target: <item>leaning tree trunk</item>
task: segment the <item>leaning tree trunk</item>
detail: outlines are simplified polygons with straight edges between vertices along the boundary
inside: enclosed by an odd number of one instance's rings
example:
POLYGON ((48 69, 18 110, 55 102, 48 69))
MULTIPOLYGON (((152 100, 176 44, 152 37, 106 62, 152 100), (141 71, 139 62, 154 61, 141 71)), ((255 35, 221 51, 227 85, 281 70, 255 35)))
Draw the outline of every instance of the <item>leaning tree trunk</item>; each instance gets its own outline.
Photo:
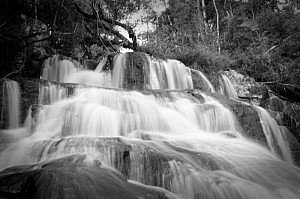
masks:
POLYGON ((220 47, 220 40, 219 25, 219 15, 215 0, 213 0, 213 2, 216 14, 216 21, 217 35, 217 44, 218 52, 220 53, 221 48, 220 47))
POLYGON ((202 10, 204 22, 206 22, 206 11, 205 4, 205 0, 202 0, 202 10))

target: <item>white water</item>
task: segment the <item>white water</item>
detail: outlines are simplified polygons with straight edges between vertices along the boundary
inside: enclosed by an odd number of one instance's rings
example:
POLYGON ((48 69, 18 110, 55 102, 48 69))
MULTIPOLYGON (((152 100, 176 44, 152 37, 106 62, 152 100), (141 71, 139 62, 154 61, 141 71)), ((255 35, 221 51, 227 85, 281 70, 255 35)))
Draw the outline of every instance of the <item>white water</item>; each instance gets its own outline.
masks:
POLYGON ((43 70, 41 78, 46 80, 58 82, 67 82, 69 81, 69 77, 73 74, 78 70, 71 61, 67 60, 59 60, 59 56, 58 55, 54 55, 54 56, 49 58, 44 61, 43 66, 43 70))
POLYGON ((191 69, 194 73, 196 73, 198 77, 202 80, 204 88, 203 89, 204 91, 211 92, 215 92, 215 90, 213 86, 209 80, 207 78, 202 72, 197 70, 191 69))
MULTIPOLYGON (((268 112, 264 108, 257 106, 254 105, 255 110, 258 112, 263 130, 265 136, 269 147, 274 154, 274 155, 278 155, 284 159, 286 161, 292 164, 293 164, 293 157, 292 157, 290 148, 289 143, 287 139, 284 135, 282 130, 280 130, 280 128, 276 122, 268 112)), ((230 81, 228 77, 226 75, 222 74, 221 76, 223 84, 221 88, 221 92, 228 97, 233 99, 237 99, 237 93, 230 81)))
POLYGON ((237 99, 238 99, 238 95, 231 82, 227 76, 223 74, 221 74, 221 80, 220 78, 221 82, 220 89, 221 94, 228 97, 228 98, 237 99))
POLYGON ((98 73, 102 72, 104 67, 106 63, 108 58, 106 57, 104 57, 98 64, 95 70, 95 72, 100 72, 98 73))
POLYGON ((20 124, 20 96, 21 98, 20 91, 20 87, 18 83, 18 82, 11 80, 4 80, 3 85, 3 98, 2 96, 3 102, 3 106, 2 115, 5 111, 6 112, 8 120, 8 128, 11 129, 18 128, 20 124))
MULTIPOLYGON (((132 180, 148 185, 161 187, 175 193, 177 198, 200 198, 217 199, 221 198, 262 199, 298 199, 300 195, 299 185, 300 181, 300 169, 283 161, 266 148, 248 140, 239 132, 237 122, 231 112, 215 99, 200 92, 196 94, 202 95, 204 102, 199 100, 184 92, 155 92, 119 91, 107 89, 91 88, 76 88, 72 96, 59 97, 42 107, 37 117, 37 122, 34 133, 30 136, 10 145, 0 155, 0 169, 15 165, 30 164, 42 161, 47 161, 73 154, 86 154, 91 155, 107 167, 117 169, 132 180), (128 152, 129 161, 125 161, 124 152, 128 152)), ((87 73, 87 77, 81 79, 82 83, 91 75, 87 73)))
MULTIPOLYGON (((193 89, 193 87, 190 69, 184 65, 184 64, 177 60, 168 59, 166 60, 160 60, 152 58, 146 54, 142 54, 143 62, 143 73, 145 85, 146 89, 193 89)), ((113 87, 118 88, 123 88, 124 82, 126 77, 124 77, 125 73, 125 69, 131 66, 131 60, 128 53, 124 53, 122 54, 118 54, 114 59, 114 65, 112 73, 112 83, 113 87)))
POLYGON ((116 150, 126 146, 130 147, 130 168, 129 179, 138 181, 147 185, 160 186, 171 191, 181 198, 194 198, 198 197, 211 198, 298 198, 300 194, 298 187, 300 170, 293 166, 282 161, 265 148, 249 141, 237 132, 232 114, 218 102, 207 96, 203 95, 205 100, 203 104, 183 93, 173 93, 159 95, 145 94, 134 91, 118 91, 102 89, 84 88, 77 88, 74 97, 64 99, 43 108, 40 112, 38 118, 38 124, 33 135, 7 148, 0 156, 0 163, 1 169, 9 166, 45 161, 71 154, 91 154, 109 167, 114 167, 117 156, 116 150), (107 137, 119 137, 120 147, 111 146, 116 138, 107 137))
MULTIPOLYGON (((96 68, 95 71, 85 70, 81 68, 76 68, 72 62, 68 60, 59 60, 57 55, 54 56, 45 60, 43 70, 41 77, 43 79, 56 82, 85 84, 109 88, 124 88, 126 83, 126 77, 125 70, 130 70, 133 65, 133 60, 129 53, 120 53, 114 57, 113 64, 113 70, 106 72, 102 70, 107 61, 106 58, 101 61, 96 68)), ((170 59, 166 60, 159 60, 152 58, 146 54, 141 54, 143 67, 140 75, 142 75, 144 80, 144 88, 149 89, 193 89, 191 73, 189 68, 179 61, 170 59)), ((51 98, 50 103, 62 99, 57 96, 60 96, 62 91, 58 89, 59 93, 52 93, 50 88, 43 92, 48 92, 48 96, 51 98)), ((131 77, 133 82, 135 77, 131 77)), ((50 87, 49 83, 48 87, 50 87)))
POLYGON ((184 64, 177 60, 168 59, 164 61, 165 60, 156 60, 152 59, 149 64, 150 68, 150 89, 193 89, 193 87, 190 69, 184 65, 184 64))
POLYGON ((266 110, 261 107, 255 106, 255 108, 259 114, 264 133, 267 139, 268 144, 271 149, 274 153, 275 154, 280 154, 283 158, 285 160, 290 163, 293 163, 293 159, 291 153, 288 141, 285 138, 282 132, 276 122, 266 110))
POLYGON ((127 59, 126 54, 119 54, 115 56, 113 60, 113 64, 112 79, 112 86, 116 88, 122 88, 123 86, 124 78, 126 63, 127 59))

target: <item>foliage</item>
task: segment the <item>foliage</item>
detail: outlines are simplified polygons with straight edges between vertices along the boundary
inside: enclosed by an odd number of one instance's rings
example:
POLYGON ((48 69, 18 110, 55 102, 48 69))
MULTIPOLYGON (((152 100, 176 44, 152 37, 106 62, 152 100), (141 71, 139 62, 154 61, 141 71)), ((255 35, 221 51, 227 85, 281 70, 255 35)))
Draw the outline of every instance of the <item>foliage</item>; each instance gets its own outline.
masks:
POLYGON ((242 73, 253 77, 258 81, 276 81, 300 85, 299 78, 300 72, 299 68, 300 42, 299 38, 300 25, 295 24, 295 21, 300 21, 299 16, 295 12, 297 5, 292 1, 280 6, 277 2, 273 0, 261 1, 257 0, 241 1, 216 1, 221 20, 220 26, 221 44, 221 55, 216 53, 216 46, 214 42, 216 39, 216 15, 213 9, 212 1, 205 1, 206 18, 199 18, 198 15, 196 0, 183 1, 169 0, 169 10, 168 8, 158 21, 159 25, 155 31, 148 36, 148 41, 143 47, 156 56, 170 57, 179 59, 189 66, 193 67, 196 66, 205 72, 213 73, 218 70, 230 67, 242 73), (199 39, 199 25, 204 31, 203 40, 199 39))
POLYGON ((65 55, 88 58, 96 58, 107 51, 116 51, 116 46, 125 44, 128 46, 132 45, 129 40, 120 34, 115 28, 116 25, 121 26, 129 32, 133 29, 127 24, 123 24, 119 22, 129 14, 136 11, 142 6, 147 7, 149 1, 131 0, 118 1, 116 0, 29 0, 2 0, 0 8, 0 32, 1 58, 0 64, 2 69, 0 73, 1 77, 11 72, 18 71, 20 67, 17 64, 21 57, 24 66, 24 60, 28 60, 25 65, 29 66, 34 62, 32 58, 33 51, 37 48, 43 47, 47 54, 58 53, 65 55), (93 51, 94 48, 89 47, 97 45, 98 51, 93 51), (94 52, 99 52, 95 56, 94 52))
POLYGON ((0 78, 5 74, 6 74, 12 70, 17 70, 16 61, 15 59, 17 54, 19 54, 19 50, 22 46, 22 40, 24 28, 21 24, 22 24, 23 20, 20 16, 21 16, 21 11, 22 3, 20 0, 18 1, 3 0, 1 3, 0 10, 0 63, 1 70, 0 71, 0 78))
MULTIPOLYGON (((167 8, 162 14, 156 13, 151 7, 152 1, 148 0, 88 0, 84 1, 80 0, 18 0, 14 1, 4 0, 0 7, 0 31, 1 57, 0 64, 2 69, 2 75, 18 69, 16 62, 21 58, 27 60, 28 52, 34 47, 40 48, 41 42, 36 42, 40 38, 44 40, 42 44, 63 54, 70 56, 79 56, 96 59, 107 51, 115 51, 116 46, 130 46, 130 42, 115 29, 116 25, 121 26, 130 33, 135 23, 123 22, 129 15, 143 9, 147 11, 147 17, 139 20, 143 20, 154 25, 155 31, 145 32, 139 35, 143 42, 139 49, 158 57, 179 59, 187 65, 201 70, 206 73, 215 73, 222 69, 232 68, 242 73, 253 77, 259 81, 276 81, 300 85, 299 75, 300 71, 300 15, 294 11, 299 8, 299 2, 292 0, 287 0, 285 4, 281 5, 275 0, 262 1, 258 0, 239 1, 233 0, 215 0, 216 6, 209 0, 169 0, 167 8), (216 23, 217 24, 216 9, 219 15, 219 22, 220 38, 218 39, 216 23), (218 53, 217 39, 220 41, 221 53, 218 53)), ((51 49, 45 51, 52 53, 51 49)))

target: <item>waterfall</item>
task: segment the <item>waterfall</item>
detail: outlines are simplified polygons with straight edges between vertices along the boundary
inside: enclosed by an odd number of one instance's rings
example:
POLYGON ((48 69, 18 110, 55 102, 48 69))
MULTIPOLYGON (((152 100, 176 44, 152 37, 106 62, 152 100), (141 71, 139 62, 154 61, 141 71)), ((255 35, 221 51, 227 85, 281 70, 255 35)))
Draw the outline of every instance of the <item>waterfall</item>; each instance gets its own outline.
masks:
POLYGON ((150 75, 149 73, 150 79, 150 89, 193 89, 193 87, 190 69, 184 65, 184 64, 177 60, 168 59, 166 60, 150 60, 150 75))
POLYGON ((221 83, 220 90, 221 94, 228 97, 228 98, 237 99, 238 99, 238 96, 236 91, 231 82, 227 76, 223 74, 221 74, 221 83))
POLYGON ((288 162, 293 163, 293 160, 290 149, 289 144, 286 139, 285 139, 283 134, 276 122, 266 110, 261 107, 255 106, 255 108, 259 114, 264 133, 267 139, 268 144, 272 151, 276 154, 278 154, 282 156, 284 160, 288 162))
POLYGON ((8 122, 8 127, 9 129, 18 128, 20 124, 20 99, 21 97, 20 92, 20 88, 19 84, 15 81, 11 80, 4 80, 3 85, 3 96, 2 101, 3 99, 3 104, 2 108, 5 109, 1 111, 3 116, 4 110, 7 114, 8 122))
POLYGON ((140 60, 135 62, 136 56, 134 53, 122 53, 115 56, 114 61, 112 75, 112 83, 113 87, 118 88, 124 88, 125 80, 129 81, 128 78, 132 78, 131 82, 132 81, 137 81, 135 78, 140 75, 145 87, 145 88, 150 89, 193 89, 193 87, 190 69, 184 65, 184 64, 177 60, 168 59, 166 60, 157 59, 153 58, 146 54, 141 54, 137 56, 140 60), (135 77, 127 77, 131 75, 126 73, 127 70, 131 68, 130 72, 135 71, 135 77), (135 68, 140 67, 141 69, 140 74, 136 74, 137 69, 132 69, 133 66, 135 68), (134 66, 135 63, 137 67, 134 66))
POLYGON ((95 71, 87 70, 87 68, 82 66, 79 62, 73 60, 73 62, 66 60, 59 60, 59 55, 55 55, 45 60, 43 64, 43 70, 41 75, 41 79, 50 81, 40 85, 39 100, 39 104, 51 104, 62 99, 66 98, 69 94, 68 88, 58 83, 71 83, 92 86, 111 87, 111 74, 109 73, 102 72, 103 67, 106 63, 106 59, 102 60, 98 65, 95 71))
POLYGON ((123 86, 125 70, 127 60, 126 53, 122 54, 122 52, 114 57, 113 63, 112 80, 112 86, 116 88, 122 88, 123 86))
MULTIPOLYGON (((103 72, 103 68, 107 60, 103 59, 94 71, 87 70, 76 68, 72 62, 68 60, 59 60, 57 55, 54 56, 45 60, 43 71, 41 77, 43 79, 56 82, 85 84, 109 88, 123 88, 130 89, 135 88, 136 85, 141 84, 144 89, 193 89, 193 86, 191 74, 191 70, 179 61, 170 59, 163 60, 152 58, 146 54, 136 54, 131 52, 129 53, 123 53, 117 54, 114 58, 112 71, 103 72)), ((49 95, 55 95, 52 98, 56 99, 59 93, 53 94, 49 93, 49 95)))
POLYGON ((41 106, 35 118, 35 123, 32 134, 8 145, 0 151, 0 198, 2 193, 35 194, 26 196, 34 198, 96 198, 100 196, 111 198, 174 198, 195 199, 199 198, 218 199, 230 199, 234 198, 249 199, 299 199, 300 169, 292 164, 289 158, 287 145, 274 127, 275 123, 265 113, 264 109, 256 108, 261 114, 262 123, 266 124, 264 130, 269 129, 265 133, 272 150, 246 138, 240 130, 239 124, 232 112, 215 98, 200 91, 183 90, 191 87, 190 73, 181 62, 170 60, 156 60, 147 55, 143 54, 134 59, 136 54, 118 54, 114 60, 114 67, 110 79, 106 79, 97 71, 80 71, 69 76, 67 81, 78 81, 81 85, 52 82, 44 85, 40 92, 41 106), (148 89, 139 91, 127 88, 137 83, 144 83, 143 87, 148 89), (53 91, 46 91, 50 86, 53 91), (93 88, 90 84, 98 85, 93 88), (281 155, 287 162, 283 161, 281 155))
POLYGON ((92 155, 91 160, 96 159, 109 168, 115 168, 130 179, 148 185, 161 187, 170 191, 182 198, 272 198, 299 198, 299 193, 297 185, 300 181, 300 169, 283 162, 264 147, 250 141, 237 132, 235 120, 231 112, 214 99, 203 94, 204 101, 200 101, 184 92, 176 92, 145 94, 135 91, 122 91, 94 88, 77 88, 72 97, 66 98, 43 107, 39 113, 35 132, 30 136, 8 147, 0 156, 0 167, 5 168, 9 166, 24 164, 45 164, 49 161, 56 161, 71 155, 82 154, 92 155))
POLYGON ((209 80, 207 78, 202 72, 197 70, 191 69, 191 71, 193 71, 197 76, 197 78, 200 78, 203 86, 202 89, 203 90, 209 92, 215 92, 215 90, 213 86, 209 80))
MULTIPOLYGON (((39 93, 39 104, 50 104, 66 97, 68 93, 66 89, 62 86, 57 84, 58 83, 65 83, 70 82, 70 78, 80 69, 75 67, 75 66, 71 61, 67 60, 59 60, 59 56, 57 55, 52 55, 54 56, 48 58, 44 61, 43 66, 41 77, 42 81, 43 80, 51 81, 44 83, 40 84, 39 93)), ((79 63, 75 61, 76 67, 80 67, 79 63)))
POLYGON ((95 72, 102 72, 104 67, 106 63, 108 58, 106 57, 104 57, 98 64, 95 70, 95 72))
POLYGON ((49 58, 44 61, 43 66, 44 64, 41 78, 47 80, 58 82, 68 82, 70 76, 76 72, 77 70, 73 63, 71 61, 67 60, 59 60, 59 59, 58 55, 54 55, 54 56, 49 58))

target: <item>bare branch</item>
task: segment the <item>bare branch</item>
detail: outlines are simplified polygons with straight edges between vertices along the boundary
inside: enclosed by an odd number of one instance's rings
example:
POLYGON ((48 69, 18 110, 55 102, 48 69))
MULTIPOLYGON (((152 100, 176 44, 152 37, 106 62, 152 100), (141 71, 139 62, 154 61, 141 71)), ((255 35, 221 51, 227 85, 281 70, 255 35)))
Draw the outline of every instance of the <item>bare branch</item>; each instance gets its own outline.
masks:
POLYGON ((45 41, 49 39, 50 39, 51 36, 49 36, 42 39, 36 40, 35 40, 29 43, 22 47, 20 48, 23 49, 37 42, 40 42, 45 41))
POLYGON ((56 25, 57 16, 60 10, 64 3, 64 0, 62 0, 60 7, 58 8, 55 14, 53 22, 53 26, 55 29, 56 25))

